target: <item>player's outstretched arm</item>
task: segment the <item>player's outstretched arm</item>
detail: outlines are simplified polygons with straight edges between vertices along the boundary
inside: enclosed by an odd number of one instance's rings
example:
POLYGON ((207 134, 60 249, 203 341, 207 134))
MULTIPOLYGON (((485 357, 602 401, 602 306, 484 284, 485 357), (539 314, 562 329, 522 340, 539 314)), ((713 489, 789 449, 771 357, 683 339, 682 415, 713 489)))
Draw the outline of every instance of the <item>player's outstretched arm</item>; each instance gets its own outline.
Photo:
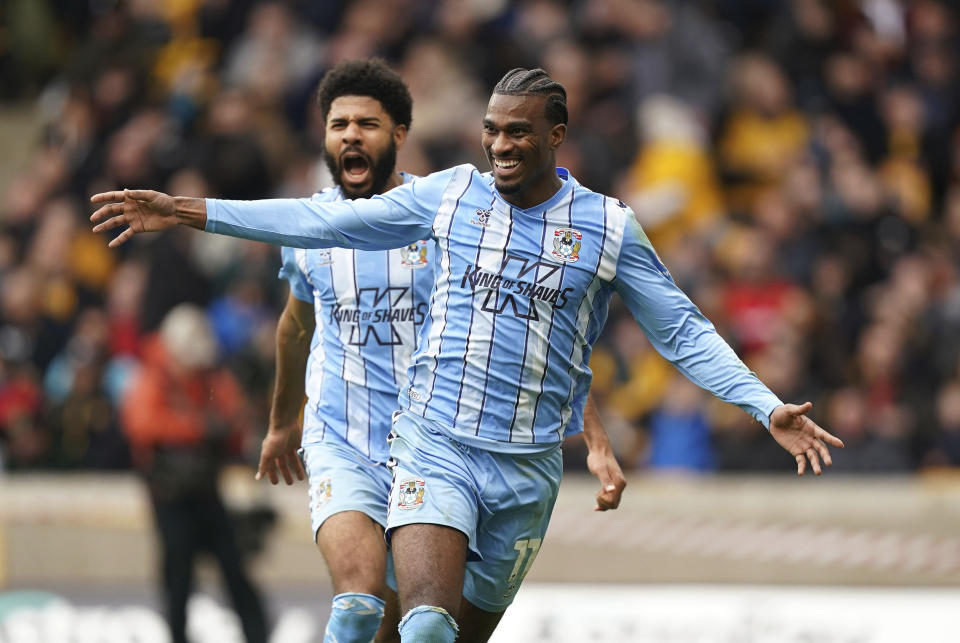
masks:
POLYGON ((769 429, 771 434, 781 446, 795 457, 797 464, 797 475, 803 475, 808 464, 816 475, 822 474, 820 459, 826 467, 832 465, 832 459, 827 445, 843 448, 843 442, 813 422, 806 414, 813 407, 809 401, 802 405, 786 404, 776 407, 771 414, 769 429))
POLYGON ((206 232, 297 248, 343 247, 367 250, 388 250, 432 237, 436 216, 451 185, 458 185, 453 179, 463 180, 469 171, 476 171, 471 165, 454 168, 417 179, 369 199, 326 201, 302 198, 260 199, 248 201, 175 197, 149 190, 125 190, 97 194, 90 200, 101 207, 91 216, 96 233, 127 226, 109 245, 113 247, 123 244, 137 233, 163 230, 176 225, 187 225, 206 232))
POLYGON ((655 349, 690 379, 722 400, 736 404, 766 426, 778 443, 796 458, 798 476, 805 472, 808 464, 818 476, 822 471, 820 461, 829 466, 832 462, 827 445, 843 448, 842 441, 819 427, 804 414, 813 406, 809 402, 802 405, 785 404, 748 369, 710 323, 674 282, 630 210, 624 206, 625 222, 623 243, 617 265, 616 288, 655 349))
POLYGON ((109 243, 109 247, 117 247, 139 233, 165 230, 176 225, 188 225, 203 231, 206 224, 206 204, 203 198, 175 197, 152 190, 126 190, 98 193, 91 198, 92 203, 102 205, 91 215, 90 220, 97 224, 92 231, 99 233, 126 225, 128 227, 109 243))
POLYGON ((609 440, 594 402, 592 396, 588 395, 584 411, 584 437, 588 450, 587 462, 588 470, 601 481, 601 489, 596 494, 596 502, 595 511, 604 511, 615 509, 619 506, 626 481, 621 468, 612 450, 609 440))

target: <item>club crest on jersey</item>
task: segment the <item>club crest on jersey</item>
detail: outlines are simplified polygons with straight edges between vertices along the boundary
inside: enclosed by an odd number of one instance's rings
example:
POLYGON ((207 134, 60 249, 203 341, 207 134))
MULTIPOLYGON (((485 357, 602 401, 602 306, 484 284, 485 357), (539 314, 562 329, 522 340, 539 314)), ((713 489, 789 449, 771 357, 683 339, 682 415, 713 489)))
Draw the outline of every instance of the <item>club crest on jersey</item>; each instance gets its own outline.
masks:
POLYGON ((576 262, 579 258, 579 251, 581 247, 582 234, 574 228, 559 228, 554 232, 552 256, 556 259, 563 262, 576 262))
POLYGON ((328 248, 324 248, 315 250, 316 264, 318 266, 324 266, 331 265, 333 261, 331 250, 328 248))
POLYGON ((400 482, 398 486, 398 508, 402 510, 409 510, 416 509, 423 505, 425 490, 425 480, 417 478, 408 478, 400 482))
POLYGON ((412 269, 418 269, 427 265, 427 248, 426 241, 422 240, 409 245, 402 249, 402 255, 401 262, 402 266, 412 269))
POLYGON ((332 497, 332 479, 328 476, 320 480, 318 484, 314 488, 314 507, 318 509, 322 508, 332 497))
POLYGON ((471 224, 483 227, 489 227, 490 223, 490 218, 492 214, 492 209, 476 209, 475 217, 470 222, 471 224))

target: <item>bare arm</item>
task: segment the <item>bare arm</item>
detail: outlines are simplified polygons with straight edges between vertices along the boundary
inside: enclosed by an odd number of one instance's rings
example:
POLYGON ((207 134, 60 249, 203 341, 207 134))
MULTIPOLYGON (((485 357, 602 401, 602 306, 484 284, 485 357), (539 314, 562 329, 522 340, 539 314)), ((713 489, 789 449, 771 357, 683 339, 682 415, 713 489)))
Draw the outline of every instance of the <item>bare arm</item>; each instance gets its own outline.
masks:
POLYGON ((270 420, 271 427, 282 427, 296 424, 305 396, 305 372, 311 341, 315 328, 315 321, 313 305, 298 299, 291 293, 278 322, 276 337, 277 354, 276 359, 276 378, 270 420))
POLYGON ((299 416, 305 396, 305 371, 315 324, 313 305, 298 299, 291 293, 278 322, 276 337, 276 376, 268 432, 262 443, 260 462, 256 478, 261 479, 265 474, 273 485, 279 482, 278 471, 288 485, 293 483, 293 473, 301 480, 305 478, 305 473, 297 454, 302 433, 299 423, 299 416))
POLYGON ((606 432, 592 396, 588 395, 584 411, 584 438, 588 451, 587 462, 588 470, 601 481, 601 489, 596 495, 596 511, 605 511, 609 509, 616 509, 620 504, 622 493, 626 485, 625 478, 613 452, 606 432))

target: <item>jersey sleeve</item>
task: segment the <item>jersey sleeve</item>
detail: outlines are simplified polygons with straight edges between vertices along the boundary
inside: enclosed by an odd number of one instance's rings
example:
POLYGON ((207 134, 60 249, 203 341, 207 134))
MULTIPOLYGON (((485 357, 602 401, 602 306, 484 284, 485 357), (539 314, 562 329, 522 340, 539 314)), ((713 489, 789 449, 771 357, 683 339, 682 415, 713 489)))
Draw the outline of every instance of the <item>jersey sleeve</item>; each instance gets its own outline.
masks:
POLYGON ((297 262, 296 254, 293 248, 285 247, 281 247, 281 253, 282 265, 277 278, 288 280, 291 293, 299 300, 308 303, 313 303, 313 289, 297 262))
POLYGON ((632 213, 628 212, 617 268, 614 286, 656 350, 693 382, 725 401, 735 404, 769 428, 769 417, 773 410, 782 403, 745 365, 699 310, 675 283, 632 213))
POLYGON ((454 174, 452 169, 413 180, 383 194, 367 199, 328 201, 321 202, 315 199, 270 199, 250 201, 206 199, 207 215, 206 231, 241 238, 300 248, 342 247, 366 250, 383 250, 397 248, 432 236, 432 226, 444 192, 454 174))
POLYGON ((584 432, 584 411, 587 397, 586 392, 575 396, 571 403, 571 414, 570 419, 564 429, 564 438, 584 432))

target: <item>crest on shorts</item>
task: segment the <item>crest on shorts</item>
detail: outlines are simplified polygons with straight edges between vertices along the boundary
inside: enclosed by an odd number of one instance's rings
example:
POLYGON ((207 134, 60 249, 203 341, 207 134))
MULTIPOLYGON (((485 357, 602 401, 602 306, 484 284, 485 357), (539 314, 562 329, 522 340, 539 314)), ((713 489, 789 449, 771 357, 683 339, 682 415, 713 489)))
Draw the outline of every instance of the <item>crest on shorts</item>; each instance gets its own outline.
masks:
POLYGON ((417 478, 409 478, 400 482, 398 486, 398 508, 404 510, 416 509, 422 505, 425 492, 425 480, 417 478))
POLYGON ((402 255, 401 262, 402 266, 413 269, 418 269, 427 265, 427 241, 420 240, 407 246, 401 250, 402 255))
POLYGON ((579 258, 579 251, 581 247, 582 234, 574 228, 557 228, 554 233, 552 256, 556 259, 563 262, 576 262, 579 258))
POLYGON ((324 506, 332 497, 332 479, 328 476, 323 478, 322 478, 314 488, 314 506, 318 509, 324 506))

